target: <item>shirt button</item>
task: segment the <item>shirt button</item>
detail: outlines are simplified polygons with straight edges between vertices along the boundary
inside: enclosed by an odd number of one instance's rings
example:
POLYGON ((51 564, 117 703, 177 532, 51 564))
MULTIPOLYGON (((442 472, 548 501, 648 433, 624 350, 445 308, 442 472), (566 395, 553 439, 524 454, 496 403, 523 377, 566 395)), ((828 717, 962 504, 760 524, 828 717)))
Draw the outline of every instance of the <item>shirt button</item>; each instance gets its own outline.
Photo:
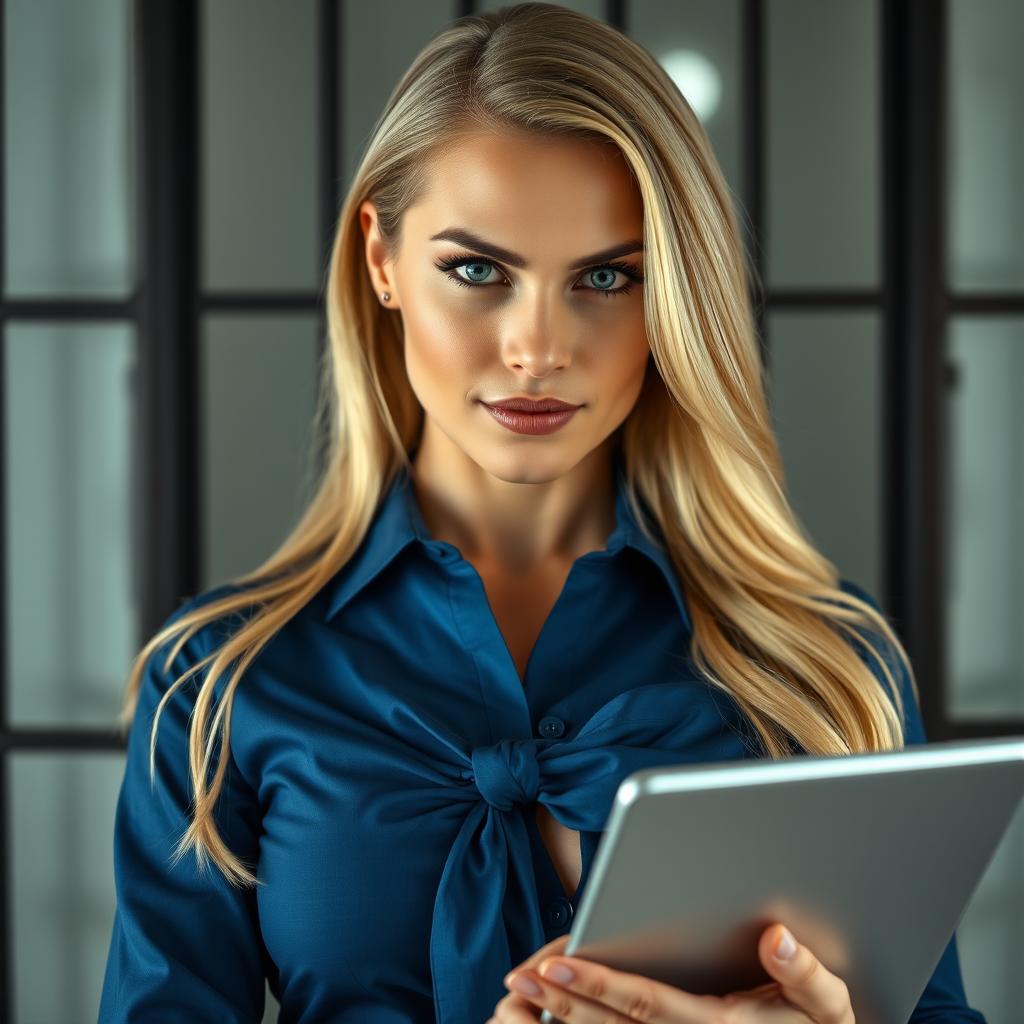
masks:
POLYGON ((557 738, 562 736, 565 731, 565 722, 556 716, 545 716, 538 722, 538 731, 541 736, 545 738, 557 738))
POLYGON ((552 928, 561 928, 565 926, 571 921, 573 914, 573 908, 569 899, 561 896, 548 904, 545 911, 545 915, 548 926, 552 928))

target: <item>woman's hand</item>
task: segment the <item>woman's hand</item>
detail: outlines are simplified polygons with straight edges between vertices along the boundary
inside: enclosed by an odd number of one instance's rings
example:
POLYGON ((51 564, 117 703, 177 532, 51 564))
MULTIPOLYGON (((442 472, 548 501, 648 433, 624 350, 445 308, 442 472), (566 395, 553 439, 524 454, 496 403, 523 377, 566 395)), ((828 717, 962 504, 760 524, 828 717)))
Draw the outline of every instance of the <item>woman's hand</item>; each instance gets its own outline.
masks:
POLYGON ((758 946, 759 958, 773 981, 753 989, 717 996, 692 994, 643 976, 624 972, 584 959, 559 956, 569 936, 563 936, 543 947, 506 976, 505 983, 513 991, 497 1003, 494 1015, 485 1024, 533 1024, 544 1008, 565 1024, 780 1024, 856 1024, 846 984, 823 966, 807 947, 795 942, 789 959, 777 959, 773 952, 789 934, 781 924, 773 924, 763 932, 758 946), (559 975, 557 967, 569 967, 573 977, 559 975), (517 982, 532 982, 537 991, 531 992, 517 982))

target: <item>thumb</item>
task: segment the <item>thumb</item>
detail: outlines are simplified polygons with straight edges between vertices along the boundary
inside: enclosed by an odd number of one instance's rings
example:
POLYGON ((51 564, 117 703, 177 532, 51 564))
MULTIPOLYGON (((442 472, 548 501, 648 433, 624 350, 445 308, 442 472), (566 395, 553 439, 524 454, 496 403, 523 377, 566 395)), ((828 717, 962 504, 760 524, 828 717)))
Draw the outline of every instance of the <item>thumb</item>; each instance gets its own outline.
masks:
POLYGON ((507 978, 513 973, 525 969, 535 969, 541 961, 549 956, 562 955, 571 935, 567 933, 558 937, 541 947, 507 973, 505 977, 507 978))
POLYGON ((780 984, 781 993, 788 1001, 802 1010, 813 1020, 854 1021, 848 990, 844 981, 827 969, 807 947, 798 942, 783 925, 775 924, 763 932, 759 945, 760 960, 770 976, 780 984))

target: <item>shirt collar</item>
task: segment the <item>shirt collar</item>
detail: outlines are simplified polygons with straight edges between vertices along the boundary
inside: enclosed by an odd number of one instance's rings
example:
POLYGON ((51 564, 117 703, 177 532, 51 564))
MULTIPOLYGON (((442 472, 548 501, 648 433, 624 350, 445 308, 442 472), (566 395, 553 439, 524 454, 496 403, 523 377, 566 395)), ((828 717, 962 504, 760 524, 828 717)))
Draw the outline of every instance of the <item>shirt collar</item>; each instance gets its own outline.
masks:
MULTIPOLYGON (((396 476, 384 495, 360 547, 328 586, 326 618, 330 619, 407 547, 415 542, 437 556, 450 558, 457 552, 453 546, 432 537, 421 514, 409 472, 401 465, 396 476)), ((628 546, 647 556, 660 570, 671 589, 687 630, 693 630, 681 582, 652 517, 645 517, 657 541, 646 535, 634 515, 627 496, 626 477, 621 457, 615 459, 615 506, 616 524, 606 543, 606 552, 613 554, 628 546)))

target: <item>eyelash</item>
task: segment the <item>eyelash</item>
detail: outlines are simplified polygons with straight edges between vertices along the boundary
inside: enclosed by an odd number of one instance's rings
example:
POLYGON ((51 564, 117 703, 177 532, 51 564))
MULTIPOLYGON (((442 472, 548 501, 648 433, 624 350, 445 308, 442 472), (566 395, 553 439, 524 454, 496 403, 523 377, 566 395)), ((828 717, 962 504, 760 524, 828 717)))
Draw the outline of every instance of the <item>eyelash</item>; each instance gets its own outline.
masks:
MULTIPOLYGON (((458 285, 471 288, 487 287, 489 283, 469 282, 453 272, 456 268, 470 264, 480 264, 499 269, 493 261, 481 257, 460 255, 450 257, 439 261, 434 265, 458 285)), ((611 261, 588 268, 582 273, 586 274, 601 269, 611 269, 621 272, 632 282, 643 283, 644 277, 636 264, 619 261, 611 261)), ((586 288, 582 289, 596 292, 608 298, 631 293, 633 284, 627 283, 615 289, 586 288)))

